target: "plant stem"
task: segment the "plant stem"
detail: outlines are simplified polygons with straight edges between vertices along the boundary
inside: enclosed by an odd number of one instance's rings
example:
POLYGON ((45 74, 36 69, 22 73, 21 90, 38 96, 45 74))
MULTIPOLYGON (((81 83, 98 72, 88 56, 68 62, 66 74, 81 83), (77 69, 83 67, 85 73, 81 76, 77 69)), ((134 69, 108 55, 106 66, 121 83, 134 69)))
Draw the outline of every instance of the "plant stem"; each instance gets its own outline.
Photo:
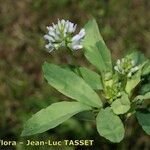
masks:
POLYGON ((68 47, 69 54, 71 55, 73 59, 72 60, 72 65, 74 65, 76 67, 78 75, 82 77, 82 75, 77 62, 76 59, 76 58, 71 49, 68 47))

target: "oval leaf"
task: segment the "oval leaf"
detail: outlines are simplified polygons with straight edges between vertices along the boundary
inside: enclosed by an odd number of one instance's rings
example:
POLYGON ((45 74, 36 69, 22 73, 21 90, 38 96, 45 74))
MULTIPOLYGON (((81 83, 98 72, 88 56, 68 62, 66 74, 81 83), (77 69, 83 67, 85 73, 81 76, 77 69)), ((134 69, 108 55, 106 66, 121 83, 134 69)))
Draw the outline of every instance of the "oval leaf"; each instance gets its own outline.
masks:
POLYGON ((123 114, 127 112, 130 108, 130 101, 127 94, 126 93, 122 93, 122 97, 117 99, 112 103, 111 107, 114 113, 117 114, 123 114))
POLYGON ((112 142, 116 142, 117 143, 121 141, 123 139, 125 131, 124 128, 123 124, 121 120, 118 116, 113 113, 110 107, 105 108, 107 109, 102 109, 99 113, 96 119, 97 131, 98 129, 99 134, 112 142))
POLYGON ((100 34, 97 23, 96 23, 95 19, 92 19, 84 26, 86 34, 84 39, 83 44, 85 51, 85 56, 91 64, 92 64, 98 69, 102 72, 100 73, 107 72, 111 72, 112 70, 111 54, 107 47, 106 46, 102 37, 100 34))
POLYGON ((132 90, 140 83, 141 79, 141 68, 139 71, 135 73, 132 77, 128 79, 126 84, 125 91, 130 95, 132 90))
POLYGON ((92 88, 92 89, 97 90, 102 90, 103 88, 101 79, 100 75, 95 72, 84 67, 80 67, 79 69, 83 78, 92 88))
POLYGON ((102 107, 102 103, 99 97, 96 93, 97 92, 93 91, 91 87, 81 78, 71 71, 64 69, 56 65, 52 64, 44 63, 43 67, 44 77, 47 79, 48 83, 60 92, 69 97, 85 104, 90 105, 88 106, 99 107, 97 108, 102 107))
POLYGON ((141 125, 144 131, 149 135, 150 135, 150 111, 145 109, 141 109, 141 110, 136 111, 136 116, 140 125, 141 125))
POLYGON ((22 136, 27 136, 39 133, 41 133, 48 130, 53 128, 57 126, 71 117, 76 114, 82 111, 89 110, 91 110, 91 107, 85 105, 78 102, 57 102, 59 103, 55 103, 44 109, 43 109, 32 116, 26 123, 24 127, 24 129, 22 133, 22 136))

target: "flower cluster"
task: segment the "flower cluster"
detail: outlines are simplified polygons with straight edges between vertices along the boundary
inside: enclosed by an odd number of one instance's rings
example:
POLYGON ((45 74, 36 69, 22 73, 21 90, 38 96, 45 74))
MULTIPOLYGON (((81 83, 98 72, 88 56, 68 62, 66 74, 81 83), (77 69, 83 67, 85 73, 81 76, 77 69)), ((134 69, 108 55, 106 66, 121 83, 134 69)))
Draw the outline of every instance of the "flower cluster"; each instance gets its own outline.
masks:
POLYGON ((121 83, 117 84, 113 84, 112 86, 106 86, 105 89, 105 98, 108 99, 110 103, 114 100, 121 96, 120 87, 121 87, 121 83))
POLYGON ((75 35, 74 34, 76 30, 77 25, 67 20, 67 21, 63 20, 58 20, 58 23, 56 24, 53 23, 53 25, 47 27, 48 31, 48 32, 44 37, 48 42, 49 43, 45 46, 49 51, 50 52, 55 49, 57 50, 58 49, 61 47, 67 47, 72 50, 76 50, 84 48, 83 47, 83 45, 81 43, 85 35, 85 30, 83 29, 81 29, 79 33, 75 35))
POLYGON ((120 93, 122 89, 121 88, 121 82, 118 81, 118 77, 117 79, 116 76, 112 76, 110 77, 111 74, 107 73, 105 77, 106 80, 104 80, 104 85, 103 83, 104 89, 104 97, 108 100, 109 100, 110 103, 116 99, 121 96, 121 93, 120 93), (109 77, 108 81, 107 78, 107 77, 109 77))
POLYGON ((122 58, 121 60, 119 59, 117 60, 116 65, 114 68, 117 72, 123 75, 127 75, 127 77, 131 77, 135 72, 139 70, 139 66, 137 66, 135 62, 132 60, 128 58, 122 58))

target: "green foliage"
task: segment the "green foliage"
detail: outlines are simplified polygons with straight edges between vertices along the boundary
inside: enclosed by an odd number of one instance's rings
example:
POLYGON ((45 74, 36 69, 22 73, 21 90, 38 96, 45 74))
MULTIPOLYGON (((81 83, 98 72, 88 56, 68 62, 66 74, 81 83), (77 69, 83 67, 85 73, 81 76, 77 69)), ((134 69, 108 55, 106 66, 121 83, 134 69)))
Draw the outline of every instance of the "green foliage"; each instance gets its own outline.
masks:
POLYGON ((22 136, 27 136, 39 133, 41 133, 48 130, 53 128, 57 126, 71 117, 76 114, 82 111, 89 110, 91 110, 91 107, 84 105, 78 102, 59 102, 51 105, 44 109, 43 109, 32 116, 26 123, 24 127, 24 129, 22 133, 22 136))
POLYGON ((130 108, 130 101, 127 94, 126 93, 122 93, 122 94, 121 98, 116 99, 111 105, 111 107, 114 113, 118 115, 119 114, 123 114, 127 112, 130 108))
POLYGON ((95 72, 88 69, 84 67, 80 67, 79 69, 81 74, 83 78, 92 88, 92 89, 97 90, 102 90, 103 88, 103 87, 100 75, 95 72))
MULTIPOLYGON (((14 1, 6 0, 0 2, 1 13, 0 18, 1 19, 0 26, 0 97, 1 101, 0 110, 0 138, 10 138, 19 140, 22 128, 22 124, 35 112, 59 100, 66 99, 58 92, 46 83, 41 76, 41 65, 46 60, 53 63, 62 64, 70 62, 70 58, 64 50, 61 56, 59 52, 48 54, 44 48, 45 43, 43 39, 44 32, 47 30, 44 28, 52 22, 56 22, 58 17, 60 18, 70 19, 78 24, 78 27, 82 27, 84 23, 92 15, 96 18, 102 34, 112 52, 114 58, 119 58, 122 54, 132 50, 138 50, 144 53, 146 57, 150 57, 149 48, 149 42, 150 38, 149 33, 149 21, 148 7, 149 1, 143 0, 132 1, 126 0, 119 1, 117 0, 101 0, 89 1, 85 0, 77 1, 62 0, 60 1, 52 0, 48 1, 44 0, 20 1, 14 1)), ((113 144, 100 137, 96 133, 93 122, 84 122, 74 118, 71 118, 79 123, 77 127, 74 122, 70 124, 70 119, 66 122, 67 126, 64 130, 64 124, 53 130, 42 134, 33 136, 34 140, 45 140, 49 139, 54 140, 58 139, 61 140, 68 138, 75 139, 79 138, 94 139, 95 146, 91 147, 95 150, 104 149, 131 149, 131 144, 133 149, 149 149, 149 136, 146 136, 133 117, 132 116, 129 120, 133 124, 126 126, 126 136, 123 142, 119 144, 113 144), (85 124, 91 130, 86 130, 85 124), (83 137, 79 135, 82 133, 83 137)), ((150 81, 147 80, 150 73, 146 73, 147 74, 142 75, 142 80, 133 91, 134 92, 130 99, 131 102, 134 96, 143 95, 150 91, 150 81)), ((9 149, 24 150, 44 150, 48 149, 53 150, 57 150, 61 149, 68 150, 75 150, 77 147, 59 146, 51 147, 47 146, 37 147, 33 146, 29 147, 17 144, 17 147, 9 147, 9 149)), ((84 60, 83 55, 78 55, 77 62, 84 66, 88 66, 84 60)), ((141 107, 149 102, 145 100, 143 105, 141 107)), ((96 91, 100 94, 103 91, 96 91)), ((88 147, 83 147, 83 149, 88 149, 88 147)), ((128 120, 124 124, 128 124, 128 120)), ((80 51, 74 53, 80 53, 80 51)), ((90 65, 89 68, 93 68, 90 65)), ((150 69, 146 69, 149 72, 150 69)), ((125 115, 119 115, 122 117, 125 115)))
POLYGON ((110 75, 112 74, 106 74, 104 77, 104 95, 105 97, 110 103, 115 99, 121 96, 120 93, 121 87, 119 82, 118 75, 116 74, 110 75))
POLYGON ((148 59, 144 56, 145 55, 138 51, 134 51, 132 52, 131 53, 126 55, 127 58, 133 60, 134 60, 134 62, 138 65, 143 65, 147 60, 148 59))
POLYGON ((97 129, 100 135, 104 137, 112 142, 117 142, 117 143, 121 141, 123 139, 125 131, 124 132, 124 127, 122 122, 118 116, 113 113, 110 107, 106 107, 108 108, 103 109, 99 112, 97 117, 96 120, 97 129))
POLYGON ((149 92, 150 90, 150 80, 148 81, 147 82, 147 83, 141 86, 141 90, 140 88, 139 93, 141 95, 143 95, 149 92))
POLYGON ((141 69, 136 73, 132 76, 132 77, 128 79, 126 84, 125 91, 130 95, 133 89, 140 83, 141 79, 141 69))
POLYGON ((84 51, 85 56, 91 64, 93 64, 102 74, 106 72, 111 72, 112 67, 111 56, 110 52, 106 46, 101 35, 100 35, 98 27, 96 21, 93 19, 92 19, 85 25, 85 29, 86 33, 85 38, 83 43, 84 49, 85 53, 84 51))
MULTIPOLYGON (((99 31, 96 21, 92 18, 85 26, 85 37, 83 41, 84 50, 84 54, 88 61, 96 67, 101 73, 97 73, 84 67, 79 66, 76 63, 63 68, 56 65, 45 62, 43 66, 43 70, 44 76, 48 83, 58 91, 70 98, 79 102, 62 102, 51 105, 35 114, 32 118, 28 120, 24 128, 22 135, 30 135, 46 131, 55 127, 74 115, 82 111, 88 110, 92 110, 91 113, 87 112, 77 116, 77 117, 90 121, 95 122, 95 116, 96 118, 96 124, 98 133, 102 136, 114 143, 119 143, 124 137, 125 131, 123 123, 120 118, 126 120, 128 117, 136 112, 136 115, 140 124, 141 124, 144 130, 149 134, 149 122, 145 121, 149 118, 149 113, 144 113, 137 110, 143 105, 143 101, 150 98, 150 94, 149 88, 146 87, 146 92, 143 94, 138 93, 134 93, 136 88, 143 82, 145 82, 145 78, 149 72, 148 61, 142 53, 138 52, 133 52, 127 55, 122 59, 117 61, 115 66, 112 65, 111 56, 110 52, 106 46, 99 31), (101 94, 98 95, 94 90, 98 91, 99 90, 101 94)), ((75 59, 76 59, 74 55, 70 55, 75 59)), ((148 107, 147 104, 143 107, 148 107)))
POLYGON ((126 92, 130 95, 132 91, 141 81, 141 76, 145 74, 146 74, 148 68, 146 67, 148 62, 147 58, 140 52, 135 52, 137 51, 133 52, 127 55, 126 58, 131 59, 129 60, 134 60, 134 63, 138 65, 139 67, 138 73, 137 71, 132 77, 127 79, 126 87, 125 88, 126 92), (146 69, 143 69, 144 68, 146 69))
POLYGON ((102 103, 99 97, 98 96, 92 89, 83 79, 79 77, 74 73, 68 70, 63 69, 60 67, 53 64, 51 64, 45 63, 43 66, 44 77, 47 79, 48 83, 62 93, 71 98, 88 105, 94 107, 102 107, 102 103))
POLYGON ((95 19, 90 19, 92 20, 89 20, 86 24, 84 28, 85 28, 86 35, 84 40, 84 44, 83 42, 85 49, 89 46, 95 46, 99 41, 103 43, 103 45, 107 46, 106 45, 101 35, 100 34, 99 29, 97 23, 95 19))
POLYGON ((140 109, 142 110, 137 110, 136 112, 136 116, 140 125, 141 125, 144 131, 149 135, 150 135, 150 111, 145 109, 140 109))
POLYGON ((142 75, 146 75, 150 74, 150 61, 148 61, 143 68, 142 75))

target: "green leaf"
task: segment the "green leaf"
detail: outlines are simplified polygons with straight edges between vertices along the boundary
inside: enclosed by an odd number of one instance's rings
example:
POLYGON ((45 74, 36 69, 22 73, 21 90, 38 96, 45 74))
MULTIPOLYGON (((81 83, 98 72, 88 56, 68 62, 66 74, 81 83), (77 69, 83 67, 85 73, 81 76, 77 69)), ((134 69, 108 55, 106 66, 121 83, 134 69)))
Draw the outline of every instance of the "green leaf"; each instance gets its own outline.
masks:
POLYGON ((136 116, 140 125, 141 125, 144 131, 149 135, 150 135, 150 111, 145 109, 141 109, 141 110, 136 111, 136 116))
POLYGON ((98 129, 99 134, 112 142, 116 142, 117 143, 121 141, 123 139, 125 131, 124 128, 123 124, 121 120, 118 116, 114 114, 110 107, 105 108, 107 109, 102 109, 99 113, 96 119, 97 131, 98 129))
POLYGON ((79 69, 83 78, 92 88, 92 89, 97 90, 102 90, 103 88, 101 79, 100 75, 95 72, 88 69, 84 67, 80 67, 79 69))
POLYGON ((85 30, 86 34, 84 39, 83 44, 85 51, 85 56, 91 64, 92 64, 102 73, 107 72, 111 72, 112 70, 111 54, 107 47, 106 46, 102 37, 99 32, 98 26, 95 20, 96 19, 91 19, 85 26, 85 30))
POLYGON ((134 60, 134 61, 137 66, 141 66, 140 67, 142 70, 141 74, 144 75, 146 75, 150 73, 150 60, 145 57, 144 54, 139 51, 135 51, 131 53, 126 56, 128 58, 132 60, 134 60))
POLYGON ((130 101, 127 94, 126 93, 122 93, 122 94, 121 98, 116 99, 112 104, 111 107, 114 113, 118 115, 119 114, 123 114, 127 112, 130 108, 130 101))
POLYGON ((141 86, 139 93, 140 91, 140 95, 143 95, 147 93, 148 92, 150 92, 150 80, 145 82, 147 83, 142 85, 141 86))
POLYGON ((87 46, 96 45, 96 43, 100 41, 106 46, 104 41, 100 33, 99 34, 99 29, 97 23, 95 19, 90 19, 92 20, 89 20, 87 24, 86 24, 84 28, 85 28, 86 34, 85 38, 84 39, 84 43, 86 46, 89 45, 87 46))
POLYGON ((140 83, 141 79, 141 68, 139 71, 135 73, 132 77, 127 80, 127 85, 126 83, 125 91, 130 95, 132 90, 140 83))
POLYGON ((24 127, 24 129, 22 133, 22 136, 27 136, 35 134, 44 132, 50 129, 54 128, 74 115, 80 112, 88 110, 91 110, 91 107, 85 105, 78 102, 57 102, 59 103, 55 103, 44 109, 43 109, 32 116, 26 123, 24 127))
POLYGON ((147 59, 144 55, 144 54, 139 51, 133 51, 133 52, 127 55, 126 57, 127 57, 132 60, 134 60, 134 61, 137 65, 141 65, 145 63, 147 60, 147 59))
POLYGON ((142 75, 145 75, 150 74, 150 61, 148 61, 143 68, 142 73, 142 75))
POLYGON ((97 92, 93 91, 91 87, 81 78, 71 71, 64 69, 56 65, 47 63, 44 63, 43 68, 44 76, 50 85, 52 86, 60 92, 69 97, 87 105, 95 107, 102 107, 102 103, 99 97, 96 93, 97 92))
POLYGON ((85 121, 94 122, 95 124, 95 114, 91 111, 86 111, 79 113, 73 117, 76 118, 74 119, 85 121))

